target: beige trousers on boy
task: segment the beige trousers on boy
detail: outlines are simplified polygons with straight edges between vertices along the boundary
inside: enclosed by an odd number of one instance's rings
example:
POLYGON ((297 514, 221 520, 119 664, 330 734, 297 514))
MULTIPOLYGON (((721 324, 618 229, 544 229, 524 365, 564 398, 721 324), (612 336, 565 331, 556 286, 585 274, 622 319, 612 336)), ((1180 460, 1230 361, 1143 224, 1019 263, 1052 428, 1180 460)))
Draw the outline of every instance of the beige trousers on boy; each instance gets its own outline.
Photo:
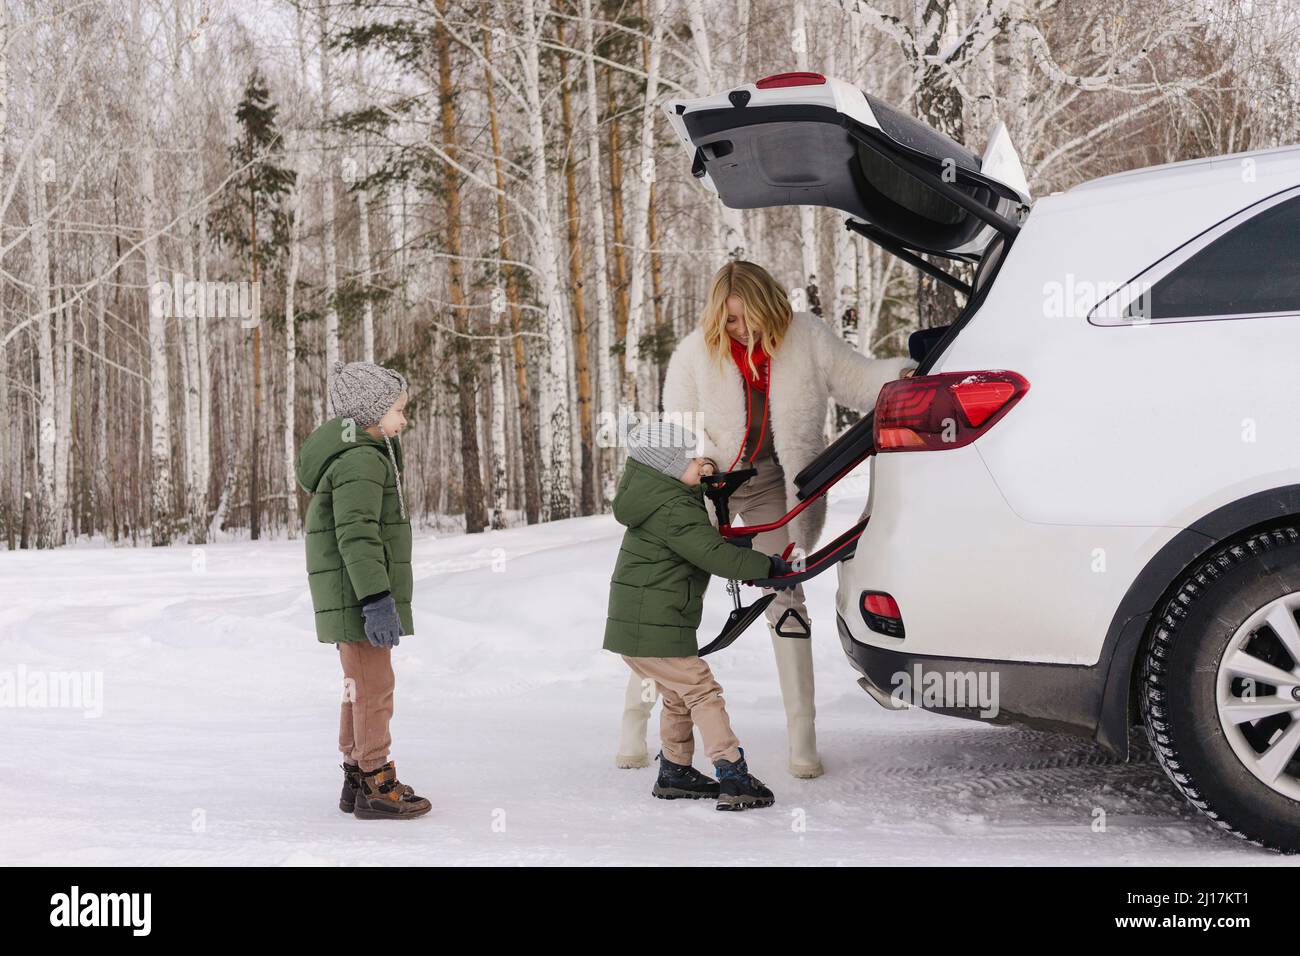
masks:
MULTIPOLYGON (((796 777, 816 777, 824 772, 815 737, 815 694, 811 642, 811 626, 801 585, 780 592, 767 608, 766 617, 775 656, 786 715, 789 746, 789 771, 796 777)), ((758 473, 730 497, 730 509, 733 521, 741 519, 748 525, 766 524, 782 517, 787 512, 783 469, 772 457, 765 457, 755 463, 758 473)), ((640 679, 633 675, 626 690, 617 763, 621 767, 643 767, 649 763, 645 736, 654 699, 646 700, 640 679)), ((763 554, 781 553, 789 543, 788 526, 754 536, 752 547, 763 554)), ((714 635, 701 635, 706 642, 714 635)))
POLYGON ((366 772, 377 770, 387 764, 391 745, 390 724, 393 713, 394 674, 391 659, 391 649, 376 647, 366 641, 337 644, 344 676, 344 692, 340 718, 339 748, 346 761, 357 764, 366 772))
POLYGON ((666 759, 680 765, 691 766, 694 750, 693 728, 698 727, 708 757, 713 764, 719 760, 736 761, 740 758, 739 743, 731 727, 720 687, 706 662, 700 657, 623 657, 639 687, 645 688, 652 704, 656 690, 662 698, 660 734, 662 751, 666 759))

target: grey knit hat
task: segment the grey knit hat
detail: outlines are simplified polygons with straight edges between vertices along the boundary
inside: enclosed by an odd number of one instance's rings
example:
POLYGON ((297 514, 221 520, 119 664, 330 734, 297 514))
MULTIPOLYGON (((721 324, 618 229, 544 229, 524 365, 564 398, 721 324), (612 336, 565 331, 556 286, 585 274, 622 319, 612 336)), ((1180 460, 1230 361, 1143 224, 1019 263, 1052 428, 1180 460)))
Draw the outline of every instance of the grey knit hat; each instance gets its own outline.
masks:
POLYGON ((698 439, 691 431, 680 425, 655 416, 649 421, 630 430, 627 437, 630 458, 677 479, 681 478, 695 454, 698 439))
POLYGON ((344 363, 340 361, 334 363, 328 382, 328 393, 334 416, 352 419, 361 427, 368 427, 377 423, 407 388, 407 380, 399 373, 372 363, 362 362, 344 363))

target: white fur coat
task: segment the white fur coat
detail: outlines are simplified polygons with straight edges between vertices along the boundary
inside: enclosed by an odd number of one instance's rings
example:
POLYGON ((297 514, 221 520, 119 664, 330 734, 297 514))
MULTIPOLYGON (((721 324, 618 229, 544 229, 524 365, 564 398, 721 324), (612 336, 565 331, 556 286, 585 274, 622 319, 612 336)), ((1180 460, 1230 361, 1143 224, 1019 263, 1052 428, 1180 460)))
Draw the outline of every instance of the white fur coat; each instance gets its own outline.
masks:
MULTIPOLYGON (((873 409, 879 389, 916 363, 907 358, 871 359, 863 356, 812 313, 796 312, 781 344, 770 359, 769 420, 773 445, 784 472, 787 511, 799 504, 793 478, 827 447, 825 428, 829 398, 833 397, 839 404, 864 411, 873 409)), ((707 350, 699 326, 679 343, 669 363, 663 388, 663 409, 666 414, 682 414, 686 425, 697 431, 700 455, 715 460, 720 471, 728 468, 740 449, 746 434, 745 387, 739 371, 729 353, 721 365, 707 350)), ((826 505, 824 496, 805 509, 789 526, 796 546, 807 552, 813 551, 825 523, 826 505)))

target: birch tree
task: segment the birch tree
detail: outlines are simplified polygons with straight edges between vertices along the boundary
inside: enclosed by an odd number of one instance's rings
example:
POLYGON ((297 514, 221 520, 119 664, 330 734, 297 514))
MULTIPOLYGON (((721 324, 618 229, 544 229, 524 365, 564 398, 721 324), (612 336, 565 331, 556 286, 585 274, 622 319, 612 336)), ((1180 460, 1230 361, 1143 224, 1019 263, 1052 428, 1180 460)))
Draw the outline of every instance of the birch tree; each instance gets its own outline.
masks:
MULTIPOLYGON (((503 310, 509 315, 510 353, 514 374, 514 397, 520 425, 519 438, 524 497, 525 520, 531 525, 541 519, 540 446, 523 332, 523 311, 521 307, 516 265, 512 261, 512 247, 507 199, 507 184, 495 92, 495 77, 491 67, 484 67, 484 86, 492 153, 494 197, 498 246, 503 264, 500 271, 505 281, 503 310)), ((493 56, 492 37, 501 35, 485 30, 483 38, 484 64, 489 63, 493 56)))
POLYGON ((632 243, 629 285, 629 321, 625 339, 624 398, 629 407, 644 401, 653 391, 650 370, 642 355, 641 340, 646 331, 645 310, 645 279, 649 267, 648 226, 651 189, 655 176, 654 146, 662 36, 664 24, 665 0, 650 0, 649 20, 653 28, 645 49, 645 90, 640 113, 640 158, 637 177, 634 182, 634 205, 631 235, 632 243))
POLYGON ((321 90, 321 128, 319 148, 321 158, 322 236, 324 262, 325 326, 325 375, 327 380, 336 362, 340 360, 338 297, 336 215, 334 188, 334 165, 331 155, 333 144, 329 131, 333 93, 328 23, 325 0, 318 0, 319 54, 319 66, 321 90))
POLYGON ((142 19, 141 0, 133 0, 131 15, 137 113, 135 119, 143 258, 145 285, 148 291, 149 394, 151 431, 150 454, 152 487, 151 500, 151 539, 154 546, 170 544, 173 532, 172 475, 169 376, 166 331, 165 297, 162 288, 157 235, 158 201, 155 179, 155 154, 153 125, 150 112, 153 101, 149 94, 148 36, 142 19))
POLYGON ((550 208, 550 193, 540 67, 540 55, 546 12, 538 12, 536 0, 522 0, 522 92, 526 102, 527 140, 531 156, 530 183, 535 214, 533 241, 535 245, 539 302, 544 311, 547 359, 542 385, 543 406, 539 424, 542 449, 550 455, 543 482, 543 499, 547 520, 569 518, 573 506, 569 410, 567 387, 569 334, 559 296, 558 256, 550 208))
POLYGON ((582 128, 587 160, 587 186, 585 194, 587 220, 590 224, 596 319, 596 346, 598 382, 597 419, 606 438, 598 449, 597 471, 602 502, 611 502, 613 497, 617 447, 612 430, 616 414, 617 370, 613 358, 613 337, 605 224, 603 171, 601 162, 600 119, 601 114, 598 96, 592 0, 581 0, 581 38, 583 57, 586 122, 582 128))
MULTIPOLYGON (((740 78, 729 78, 715 67, 706 7, 709 0, 688 0, 688 14, 696 64, 695 90, 697 97, 710 95, 740 78)), ((714 202, 711 208, 716 245, 726 258, 736 259, 745 257, 747 248, 743 212, 714 202)), ((742 0, 741 5, 747 8, 748 4, 742 0)))
MULTIPOLYGON (((816 227, 817 221, 817 207, 801 203, 798 207, 799 225, 799 245, 802 256, 802 267, 799 285, 805 289, 810 299, 813 294, 812 288, 817 280, 817 261, 818 239, 816 227)), ((808 12, 806 0, 796 0, 793 11, 793 25, 790 36, 790 45, 795 55, 796 69, 801 72, 809 72, 809 45, 808 12)), ((813 308, 814 303, 810 302, 808 307, 813 308)))

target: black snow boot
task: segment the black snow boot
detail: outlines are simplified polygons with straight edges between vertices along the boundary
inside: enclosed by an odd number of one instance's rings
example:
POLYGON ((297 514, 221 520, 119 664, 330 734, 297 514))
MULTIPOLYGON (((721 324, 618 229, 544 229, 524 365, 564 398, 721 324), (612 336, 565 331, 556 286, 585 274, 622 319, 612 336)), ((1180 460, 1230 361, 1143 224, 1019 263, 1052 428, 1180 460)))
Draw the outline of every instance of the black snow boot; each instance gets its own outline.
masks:
POLYGON ((720 811, 736 811, 771 806, 774 802, 774 795, 761 781, 749 773, 742 748, 740 752, 740 759, 734 762, 723 760, 714 763, 720 786, 720 791, 716 808, 720 811))
POLYGON ((658 778, 652 790, 652 795, 660 799, 717 799, 720 791, 719 784, 715 782, 689 765, 679 765, 667 759, 661 752, 657 757, 660 763, 658 778))
POLYGON ((417 796, 411 787, 400 783, 396 775, 395 764, 391 761, 382 767, 370 773, 361 773, 359 786, 355 794, 354 816, 361 819, 400 819, 418 817, 430 812, 431 804, 427 799, 417 796))
POLYGON ((358 765, 345 762, 342 766, 344 773, 344 780, 339 802, 339 807, 342 812, 353 813, 356 801, 356 794, 360 786, 360 780, 362 773, 358 765))

